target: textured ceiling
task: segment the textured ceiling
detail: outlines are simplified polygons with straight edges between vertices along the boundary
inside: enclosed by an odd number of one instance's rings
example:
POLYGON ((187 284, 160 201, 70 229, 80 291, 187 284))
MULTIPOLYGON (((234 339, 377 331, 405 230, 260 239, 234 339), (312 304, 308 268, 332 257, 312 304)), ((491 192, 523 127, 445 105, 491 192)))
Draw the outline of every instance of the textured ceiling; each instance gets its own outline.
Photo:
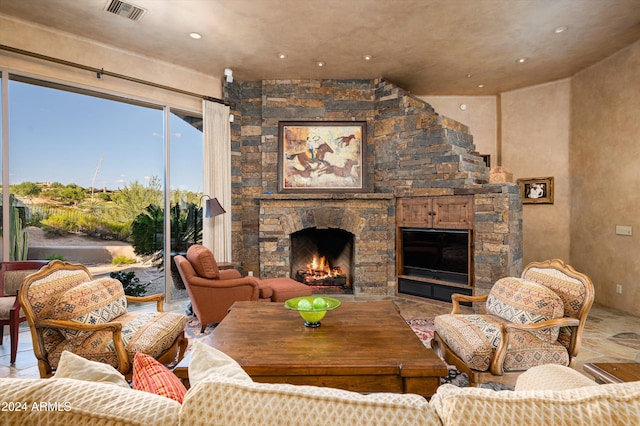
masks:
MULTIPOLYGON (((106 0, 0 0, 0 13, 91 39, 126 50, 167 61, 211 75, 221 76, 224 68, 232 68, 235 79, 242 81, 270 79, 353 79, 384 77, 417 95, 489 95, 568 77, 640 39, 640 0, 130 0, 132 4, 147 10, 139 23, 105 12, 106 0), (202 39, 194 40, 189 37, 190 32, 202 33, 202 39), (559 25, 569 28, 560 35, 553 32, 559 25), (287 54, 286 59, 278 59, 278 53, 287 54), (364 61, 363 55, 372 55, 372 60, 364 61), (524 63, 516 63, 520 57, 528 58, 524 63), (317 66, 318 60, 326 64, 322 67, 317 66)), ((97 67, 101 64, 83 64, 97 67)))

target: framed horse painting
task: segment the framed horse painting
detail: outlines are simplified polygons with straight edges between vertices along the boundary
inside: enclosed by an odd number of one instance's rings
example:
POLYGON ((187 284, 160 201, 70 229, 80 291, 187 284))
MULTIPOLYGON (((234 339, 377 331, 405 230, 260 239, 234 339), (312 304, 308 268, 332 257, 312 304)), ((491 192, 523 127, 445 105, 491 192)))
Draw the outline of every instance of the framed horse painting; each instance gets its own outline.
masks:
POLYGON ((366 122, 346 121, 283 121, 279 123, 278 192, 356 192, 365 190, 364 152, 366 145, 366 122))

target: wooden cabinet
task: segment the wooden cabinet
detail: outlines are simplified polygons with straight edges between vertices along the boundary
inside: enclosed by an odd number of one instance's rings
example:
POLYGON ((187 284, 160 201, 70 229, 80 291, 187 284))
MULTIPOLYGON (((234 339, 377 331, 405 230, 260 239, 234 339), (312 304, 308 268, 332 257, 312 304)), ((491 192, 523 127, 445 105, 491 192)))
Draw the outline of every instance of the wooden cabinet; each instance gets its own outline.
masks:
POLYGON ((473 258, 474 196, 444 196, 399 198, 396 205, 397 225, 397 270, 398 274, 397 293, 450 302, 452 293, 473 294, 474 271, 473 258))
POLYGON ((437 197, 422 197, 402 198, 398 199, 397 206, 397 219, 398 227, 412 227, 446 229, 472 229, 474 216, 473 196, 441 196, 437 197))

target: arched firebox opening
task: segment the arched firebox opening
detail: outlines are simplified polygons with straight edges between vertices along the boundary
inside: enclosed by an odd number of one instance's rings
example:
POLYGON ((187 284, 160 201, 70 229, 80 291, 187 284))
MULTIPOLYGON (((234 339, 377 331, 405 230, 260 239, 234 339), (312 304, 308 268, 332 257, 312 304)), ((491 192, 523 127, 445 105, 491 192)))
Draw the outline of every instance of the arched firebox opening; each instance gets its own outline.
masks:
POLYGON ((354 235, 348 231, 333 228, 321 229, 311 227, 290 234, 291 248, 290 253, 291 277, 314 288, 314 293, 326 293, 353 294, 354 235))

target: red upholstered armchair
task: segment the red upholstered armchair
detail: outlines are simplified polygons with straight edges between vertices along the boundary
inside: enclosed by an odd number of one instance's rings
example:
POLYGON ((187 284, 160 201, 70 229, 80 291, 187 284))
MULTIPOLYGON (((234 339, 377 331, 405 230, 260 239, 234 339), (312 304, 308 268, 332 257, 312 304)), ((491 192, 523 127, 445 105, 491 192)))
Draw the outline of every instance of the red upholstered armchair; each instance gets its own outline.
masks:
POLYGON ((261 300, 270 301, 273 290, 266 286, 261 286, 259 280, 251 276, 244 277, 235 269, 220 270, 212 252, 204 246, 198 245, 192 245, 187 252, 186 257, 178 255, 173 258, 191 300, 193 311, 202 325, 203 333, 207 324, 220 322, 226 315, 232 304, 237 301, 254 301, 261 300))

